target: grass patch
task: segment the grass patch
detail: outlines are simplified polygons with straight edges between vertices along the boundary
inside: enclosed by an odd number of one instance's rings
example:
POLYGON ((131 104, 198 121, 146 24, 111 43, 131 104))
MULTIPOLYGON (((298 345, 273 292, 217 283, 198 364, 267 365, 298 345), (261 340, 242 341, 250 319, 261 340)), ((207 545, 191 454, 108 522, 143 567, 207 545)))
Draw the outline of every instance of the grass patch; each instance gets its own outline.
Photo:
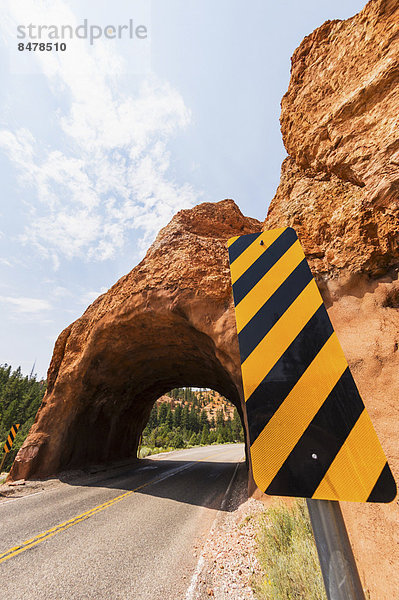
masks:
POLYGON ((149 456, 161 453, 168 452, 175 450, 176 450, 176 448, 170 447, 164 447, 166 448, 158 447, 153 448, 155 447, 142 446, 138 454, 138 458, 145 458, 149 456))
POLYGON ((257 537, 258 545, 258 558, 262 572, 254 582, 255 594, 259 600, 326 600, 326 596, 311 525, 305 501, 296 501, 292 508, 282 505, 268 509, 260 518, 257 537))

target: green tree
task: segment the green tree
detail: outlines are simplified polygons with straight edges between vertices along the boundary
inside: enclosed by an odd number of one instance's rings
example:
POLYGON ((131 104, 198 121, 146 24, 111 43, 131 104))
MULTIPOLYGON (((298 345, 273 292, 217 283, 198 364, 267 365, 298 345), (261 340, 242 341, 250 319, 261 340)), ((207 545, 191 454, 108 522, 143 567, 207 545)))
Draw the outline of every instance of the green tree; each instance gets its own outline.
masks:
POLYGON ((173 416, 172 411, 170 405, 168 405, 167 408, 166 418, 165 421, 168 428, 170 431, 173 427, 173 416))
POLYGON ((158 412, 158 423, 161 424, 166 422, 167 415, 168 411, 168 406, 166 402, 162 402, 159 407, 158 412))
POLYGON ((185 446, 185 442, 182 435, 180 431, 176 431, 173 438, 172 443, 173 447, 178 448, 182 448, 185 446))
POLYGON ((216 443, 217 439, 217 435, 215 430, 211 430, 213 431, 210 431, 208 441, 209 444, 213 444, 216 443))
POLYGON ((181 424, 182 428, 188 430, 189 428, 189 406, 187 405, 185 405, 182 411, 181 424))
POLYGON ((221 409, 217 411, 216 416, 216 427, 218 428, 224 424, 224 416, 223 409, 222 411, 221 409))
POLYGON ((181 426, 182 422, 182 408, 180 404, 177 404, 174 410, 173 419, 173 426, 176 428, 181 426))
POLYGON ((189 416, 189 429, 197 434, 200 430, 200 422, 198 413, 198 409, 193 405, 190 411, 189 416))
POLYGON ((209 433, 208 428, 204 426, 202 430, 200 443, 202 444, 200 445, 207 445, 209 440, 209 433))
POLYGON ((200 414, 200 423, 201 429, 206 428, 209 430, 209 423, 207 413, 205 409, 203 409, 200 414))
POLYGON ((12 449, 7 455, 4 467, 7 470, 11 465, 17 452, 22 445, 27 435, 36 415, 46 389, 46 382, 42 380, 38 381, 35 375, 30 377, 23 375, 20 366, 12 372, 12 367, 6 364, 0 366, 0 447, 3 447, 11 426, 18 423, 21 424, 13 444, 12 449))

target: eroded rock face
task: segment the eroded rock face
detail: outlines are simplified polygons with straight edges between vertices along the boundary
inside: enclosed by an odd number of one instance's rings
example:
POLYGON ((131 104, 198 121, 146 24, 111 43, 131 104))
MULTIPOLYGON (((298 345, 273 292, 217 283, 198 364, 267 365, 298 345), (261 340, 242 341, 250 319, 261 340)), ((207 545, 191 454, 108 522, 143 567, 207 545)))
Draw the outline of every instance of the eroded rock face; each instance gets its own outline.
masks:
POLYGON ((398 117, 399 95, 399 3, 395 0, 371 0, 360 13, 345 21, 329 21, 305 38, 293 55, 289 88, 282 101, 281 124, 283 140, 289 156, 283 164, 280 185, 270 207, 265 227, 271 227, 284 222, 296 228, 310 258, 313 271, 319 275, 319 281, 336 277, 338 273, 363 273, 373 277, 386 274, 391 267, 395 268, 399 261, 399 128, 398 117))
POLYGON ((72 467, 135 455, 140 435, 155 400, 170 389, 185 386, 208 387, 216 390, 229 399, 241 410, 240 364, 236 336, 226 241, 232 236, 261 230, 261 222, 244 217, 231 199, 214 204, 208 203, 178 213, 159 234, 142 262, 93 303, 78 320, 61 333, 56 343, 48 374, 48 389, 34 424, 14 463, 11 474, 13 479, 47 475, 72 467))
POLYGON ((398 206, 399 176, 399 144, 397 124, 399 96, 398 84, 399 70, 399 6, 397 0, 371 0, 360 13, 345 21, 329 21, 305 38, 292 57, 291 79, 288 90, 282 101, 281 123, 284 143, 288 153, 301 168, 335 175, 342 180, 367 189, 367 202, 394 211, 398 206))
POLYGON ((264 226, 267 229, 285 224, 295 228, 300 238, 313 272, 321 286, 326 282, 339 279, 357 280, 359 275, 373 278, 395 272, 399 261, 399 217, 398 210, 385 210, 369 202, 368 187, 359 187, 334 175, 301 168, 292 157, 288 157, 282 164, 280 184, 270 207, 264 226))

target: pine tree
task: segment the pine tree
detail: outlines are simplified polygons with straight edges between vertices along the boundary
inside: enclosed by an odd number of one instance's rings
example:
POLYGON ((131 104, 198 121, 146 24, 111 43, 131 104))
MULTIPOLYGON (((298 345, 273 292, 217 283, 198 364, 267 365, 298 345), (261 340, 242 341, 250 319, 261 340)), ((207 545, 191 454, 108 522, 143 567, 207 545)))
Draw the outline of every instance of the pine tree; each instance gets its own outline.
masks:
POLYGON ((205 427, 209 429, 209 423, 207 414, 206 410, 203 409, 201 412, 200 417, 200 425, 202 429, 205 427))
POLYGON ((167 410, 165 422, 169 430, 171 430, 173 427, 173 416, 172 411, 170 405, 168 405, 167 408, 167 410))
POLYGON ((158 423, 161 424, 166 422, 167 415, 168 411, 168 407, 166 402, 162 402, 159 407, 158 412, 158 423))
POLYGON ((185 405, 182 411, 181 422, 181 424, 182 428, 188 430, 189 428, 189 409, 188 405, 185 405))
POLYGON ((22 445, 29 431, 41 402, 46 389, 46 383, 43 381, 37 381, 36 376, 28 377, 23 375, 19 366, 14 372, 9 364, 0 366, 0 447, 3 447, 7 436, 12 425, 19 423, 20 427, 11 450, 7 455, 4 467, 7 470, 11 465, 17 452, 22 445))
POLYGON ((200 443, 202 444, 200 445, 207 445, 208 443, 209 435, 207 427, 204 426, 202 430, 200 443))
POLYGON ((177 404, 174 410, 173 419, 173 426, 176 428, 181 426, 182 416, 182 408, 180 404, 177 404))

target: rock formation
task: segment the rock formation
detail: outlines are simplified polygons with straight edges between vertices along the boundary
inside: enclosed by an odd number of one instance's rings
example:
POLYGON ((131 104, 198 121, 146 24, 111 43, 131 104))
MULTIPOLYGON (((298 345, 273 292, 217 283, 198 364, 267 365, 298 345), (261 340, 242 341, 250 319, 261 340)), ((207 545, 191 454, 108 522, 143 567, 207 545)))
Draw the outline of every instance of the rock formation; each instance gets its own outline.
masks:
POLYGON ((226 243, 231 236, 261 230, 261 222, 243 216, 231 199, 222 202, 202 204, 191 210, 180 211, 160 233, 141 263, 92 304, 80 318, 61 333, 56 343, 48 374, 48 389, 34 424, 16 459, 11 474, 14 479, 52 474, 68 468, 136 455, 140 435, 155 400, 172 388, 187 386, 212 388, 233 402, 241 412, 240 369, 226 243))
MULTIPOLYGON (((399 370, 399 282, 399 141, 398 130, 399 82, 399 5, 397 0, 371 0, 360 13, 345 21, 329 21, 305 38, 293 55, 290 86, 282 101, 281 128, 288 155, 282 166, 281 181, 263 227, 290 225, 297 230, 367 407, 397 480, 399 476, 397 441, 399 370)), ((10 477, 15 478, 50 474, 72 466, 135 454, 140 433, 155 399, 173 387, 188 385, 214 388, 240 407, 241 391, 239 363, 225 242, 230 236, 258 230, 263 225, 243 216, 231 200, 182 211, 160 233, 142 262, 89 307, 82 317, 66 329, 57 340, 48 375, 49 388, 32 430, 16 459, 10 477)), ((345 504, 344 512, 364 583, 375 600, 393 599, 399 587, 399 544, 397 538, 398 506, 394 503, 386 506, 345 504), (384 573, 384 590, 380 583, 380 574, 384 573)))

